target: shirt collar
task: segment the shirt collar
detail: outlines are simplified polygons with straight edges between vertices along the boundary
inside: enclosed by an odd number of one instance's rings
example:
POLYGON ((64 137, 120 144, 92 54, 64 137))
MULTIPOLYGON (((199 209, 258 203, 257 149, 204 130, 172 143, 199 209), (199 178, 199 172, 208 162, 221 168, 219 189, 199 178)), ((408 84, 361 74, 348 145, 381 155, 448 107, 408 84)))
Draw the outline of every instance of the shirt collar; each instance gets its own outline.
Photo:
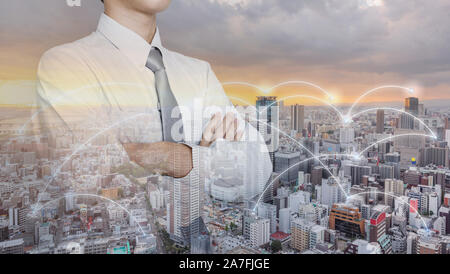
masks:
POLYGON ((97 31, 104 35, 109 41, 139 67, 144 67, 146 63, 149 54, 152 47, 156 47, 160 49, 164 58, 164 50, 162 46, 158 28, 151 43, 151 45, 135 32, 125 27, 110 17, 103 13, 100 18, 97 31))

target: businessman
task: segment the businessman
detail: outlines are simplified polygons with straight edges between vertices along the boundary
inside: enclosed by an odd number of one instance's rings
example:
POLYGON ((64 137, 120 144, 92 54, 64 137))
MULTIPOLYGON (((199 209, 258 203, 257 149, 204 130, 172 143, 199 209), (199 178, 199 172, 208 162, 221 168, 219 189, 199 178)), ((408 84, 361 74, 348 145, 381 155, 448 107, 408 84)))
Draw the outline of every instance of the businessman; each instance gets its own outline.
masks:
MULTIPOLYGON (((75 135, 77 131, 85 133, 90 127, 104 127, 106 131, 115 131, 119 142, 127 152, 129 159, 151 171, 173 178, 185 178, 203 161, 212 162, 218 155, 217 143, 227 151, 239 149, 245 152, 243 156, 235 159, 236 164, 246 176, 240 178, 242 185, 252 178, 258 178, 257 188, 261 191, 270 177, 272 166, 265 142, 255 128, 240 118, 208 63, 167 49, 162 45, 156 19, 157 14, 169 6, 171 0, 104 0, 104 12, 101 16, 96 31, 85 38, 50 49, 41 58, 38 71, 38 98, 44 108, 60 121, 60 126, 43 114, 40 123, 51 125, 53 133, 75 135), (87 125, 80 128, 79 123, 87 125), (194 159, 194 155, 201 159, 194 159)), ((220 165, 212 165, 208 172, 219 174, 220 165)), ((83 135, 74 137, 87 143, 94 140, 83 135)))

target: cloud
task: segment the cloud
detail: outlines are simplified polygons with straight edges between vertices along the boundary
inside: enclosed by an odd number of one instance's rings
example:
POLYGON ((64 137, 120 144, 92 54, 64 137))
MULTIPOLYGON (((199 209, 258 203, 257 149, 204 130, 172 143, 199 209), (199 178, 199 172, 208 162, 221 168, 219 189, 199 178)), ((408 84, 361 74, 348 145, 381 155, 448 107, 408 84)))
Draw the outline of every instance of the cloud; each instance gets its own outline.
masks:
POLYGON ((98 20, 98 18, 102 11, 102 6, 99 1, 89 0, 82 0, 82 7, 69 7, 64 0, 50 0, 40 1, 18 0, 11 1, 5 0, 0 0, 0 79, 30 79, 34 78, 37 64, 42 53, 54 46, 79 39, 95 30, 98 20))
MULTIPOLYGON (((446 0, 421 1, 417 0, 307 0, 300 1, 260 0, 184 0, 173 1, 169 9, 158 16, 158 22, 163 41, 167 47, 189 56, 197 57, 210 62, 221 80, 238 80, 271 84, 286 80, 299 79, 313 81, 321 85, 336 86, 348 93, 356 93, 355 89, 368 88, 381 84, 419 83, 430 90, 425 94, 436 97, 444 92, 450 97, 450 53, 448 49, 450 44, 450 2, 446 0)), ((63 0, 30 1, 26 0, 0 0, 0 79, 14 78, 14 74, 27 79, 32 79, 40 55, 46 50, 56 45, 76 40, 94 31, 102 8, 98 0, 82 0, 82 7, 68 7, 63 0)))
POLYGON ((302 66, 311 69, 325 69, 357 73, 362 72, 378 74, 395 74, 404 79, 413 78, 428 85, 435 85, 450 82, 450 55, 448 48, 450 41, 450 17, 448 13, 450 6, 448 1, 436 0, 426 4, 422 1, 408 0, 383 1, 379 0, 352 0, 278 1, 274 0, 258 1, 222 1, 218 0, 202 1, 186 0, 173 2, 171 8, 160 16, 159 22, 162 30, 170 35, 165 36, 167 44, 174 49, 207 59, 223 66, 270 66, 275 70, 284 70, 284 68, 302 66), (437 74, 431 82, 428 77, 430 73, 437 74))

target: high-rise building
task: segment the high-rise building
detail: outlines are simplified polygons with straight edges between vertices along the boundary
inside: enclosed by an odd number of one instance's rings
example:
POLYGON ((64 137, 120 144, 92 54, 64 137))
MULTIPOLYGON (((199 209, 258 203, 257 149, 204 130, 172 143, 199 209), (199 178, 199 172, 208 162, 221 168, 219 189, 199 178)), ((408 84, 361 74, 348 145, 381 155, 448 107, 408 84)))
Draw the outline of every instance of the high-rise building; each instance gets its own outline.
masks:
POLYGON ((383 165, 379 165, 379 171, 380 179, 391 179, 395 178, 395 173, 394 166, 390 165, 389 165, 381 164, 383 165))
POLYGON ((242 218, 242 229, 243 235, 245 239, 249 240, 252 247, 257 247, 265 244, 269 242, 270 238, 270 220, 265 218, 258 217, 255 212, 248 209, 245 209, 242 218))
POLYGON ((386 205, 390 205, 392 208, 394 205, 394 197, 392 196, 402 196, 404 191, 404 185, 403 181, 394 179, 386 179, 384 188, 385 192, 385 203, 386 205))
POLYGON ((192 159, 194 168, 191 171, 185 178, 173 179, 173 181, 169 183, 169 202, 167 206, 167 230, 173 240, 179 243, 186 245, 190 244, 191 237, 196 237, 200 233, 206 229, 201 216, 203 205, 203 194, 204 186, 200 179, 200 160, 197 150, 192 150, 192 159))
POLYGON ((376 133, 383 133, 384 131, 384 110, 377 110, 376 119, 376 133))
POLYGON ((298 212, 301 204, 307 204, 311 202, 311 195, 309 192, 303 191, 298 191, 294 193, 289 194, 288 201, 289 207, 291 212, 298 212))
POLYGON ((355 136, 355 131, 353 127, 342 127, 344 128, 340 128, 340 135, 339 139, 341 144, 345 145, 353 143, 355 136))
POLYGON ((409 98, 405 98, 405 105, 404 107, 406 112, 410 113, 416 116, 419 114, 419 99, 416 97, 407 97, 409 98))
POLYGON ((300 152, 284 152, 280 151, 275 153, 275 169, 274 171, 280 174, 283 173, 280 177, 281 183, 291 184, 295 184, 298 177, 299 165, 296 163, 300 162, 300 152))
POLYGON ((296 131, 301 133, 304 128, 304 105, 300 105, 296 104, 295 105, 291 105, 291 129, 296 131))
POLYGON ((358 208, 342 204, 334 204, 330 212, 329 220, 329 224, 330 228, 339 231, 349 237, 365 237, 365 223, 362 217, 361 213, 358 208))
POLYGON ((284 193, 278 193, 277 196, 274 197, 273 203, 276 207, 277 209, 277 217, 279 217, 279 211, 284 208, 287 208, 288 206, 288 194, 284 193))
POLYGON ((0 242, 2 242, 8 239, 9 239, 9 222, 6 220, 0 220, 0 242))
POLYGON ((421 154, 420 158, 421 162, 421 166, 425 166, 430 164, 434 164, 440 166, 448 167, 449 157, 449 149, 446 147, 443 148, 439 147, 427 147, 429 148, 425 148, 421 149, 421 154))
POLYGON ((366 175, 370 175, 371 173, 371 169, 369 166, 365 166, 351 165, 350 167, 351 181, 351 185, 360 185, 362 181, 363 176, 366 175))
POLYGON ((440 217, 444 217, 445 223, 445 230, 446 234, 450 234, 450 207, 446 206, 441 206, 438 213, 440 217))
POLYGON ((257 129, 265 140, 273 165, 274 161, 274 152, 278 150, 279 142, 279 109, 277 100, 277 96, 258 96, 256 101, 257 119, 257 129))
POLYGON ((325 238, 325 234, 326 228, 320 225, 315 225, 311 228, 310 232, 309 243, 309 249, 317 248, 316 247, 316 245, 319 244, 323 243, 325 238))
POLYGON ((270 220, 270 233, 275 233, 277 230, 277 206, 275 205, 264 203, 259 203, 257 209, 257 213, 258 217, 265 218, 270 220))
POLYGON ((386 214, 385 212, 381 212, 375 211, 372 215, 369 221, 369 226, 368 230, 369 234, 369 242, 375 242, 379 243, 383 251, 383 253, 387 254, 391 253, 392 250, 390 241, 386 235, 386 214))
POLYGON ((296 218, 298 219, 293 220, 291 224, 291 247, 294 249, 299 250, 297 251, 302 252, 309 249, 310 247, 310 233, 312 228, 315 224, 314 223, 304 219, 296 218))
POLYGON ((285 209, 280 209, 279 214, 279 231, 289 234, 291 233, 290 227, 291 223, 291 213, 290 208, 283 208, 285 209))
MULTIPOLYGON (((419 114, 419 102, 418 98, 414 97, 408 97, 410 98, 405 98, 405 107, 404 105, 405 112, 417 117, 419 114)), ((407 129, 414 129, 415 125, 415 118, 410 115, 406 114, 401 114, 400 117, 400 128, 407 129)))
POLYGON ((335 204, 340 202, 340 189, 337 182, 332 178, 331 177, 321 185, 321 193, 320 200, 321 204, 331 207, 335 204))
POLYGON ((319 166, 316 166, 312 169, 311 174, 311 183, 314 185, 320 185, 322 183, 323 171, 323 167, 319 166))

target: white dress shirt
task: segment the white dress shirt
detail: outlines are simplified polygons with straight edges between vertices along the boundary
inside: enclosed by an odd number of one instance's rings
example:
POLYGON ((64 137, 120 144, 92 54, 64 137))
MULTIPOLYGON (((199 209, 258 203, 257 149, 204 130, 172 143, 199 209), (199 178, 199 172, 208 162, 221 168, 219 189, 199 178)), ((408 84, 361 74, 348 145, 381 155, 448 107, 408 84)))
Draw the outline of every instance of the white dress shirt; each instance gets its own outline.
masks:
MULTIPOLYGON (((264 141, 254 127, 240 120, 245 127, 245 133, 241 142, 220 141, 219 150, 216 143, 206 149, 197 146, 201 139, 203 130, 213 113, 219 109, 225 114, 225 109, 235 111, 209 64, 203 61, 168 50, 161 43, 158 29, 150 44, 137 34, 104 14, 100 18, 97 30, 88 36, 74 42, 56 47, 48 51, 42 56, 38 70, 38 98, 46 114, 41 121, 59 132, 76 132, 102 129, 103 134, 116 136, 119 141, 141 143, 162 141, 161 126, 157 110, 157 96, 155 90, 154 73, 145 66, 150 49, 154 46, 160 49, 172 91, 180 107, 185 135, 185 142, 194 148, 202 150, 202 157, 209 162, 214 161, 223 150, 228 151, 238 150, 246 152, 235 158, 235 163, 241 173, 247 175, 242 177, 242 183, 247 189, 248 195, 262 192, 272 170, 272 164, 264 141), (251 183, 245 181, 253 179, 258 181, 251 183)), ((82 143, 94 140, 92 134, 75 137, 82 143)), ((220 166, 212 164, 210 172, 220 175, 220 166)), ((94 136, 100 134, 93 131, 94 136)))

